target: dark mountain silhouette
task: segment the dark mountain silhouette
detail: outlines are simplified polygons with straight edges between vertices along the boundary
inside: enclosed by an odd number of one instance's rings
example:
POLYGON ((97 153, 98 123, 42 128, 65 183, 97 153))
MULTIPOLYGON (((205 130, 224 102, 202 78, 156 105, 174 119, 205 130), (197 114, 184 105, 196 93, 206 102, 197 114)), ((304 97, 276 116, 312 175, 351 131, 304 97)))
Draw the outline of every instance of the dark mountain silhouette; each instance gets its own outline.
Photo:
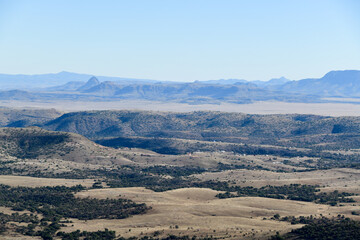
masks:
MULTIPOLYGON (((82 82, 84 83, 90 79, 94 75, 86 74, 82 74, 63 71, 58 73, 44 74, 29 75, 19 74, 16 75, 12 74, 0 74, 0 89, 33 89, 48 88, 63 85, 69 82, 82 82)), ((115 77, 99 76, 95 76, 100 82, 105 81, 112 81, 116 82, 129 84, 134 83, 154 83, 158 82, 157 80, 143 79, 129 78, 115 77)))
POLYGON ((319 79, 305 79, 297 81, 292 81, 285 84, 274 88, 285 92, 294 92, 299 93, 314 94, 329 97, 329 96, 352 97, 360 97, 360 71, 354 70, 346 70, 344 71, 332 71, 328 73, 319 79))
POLYGON ((77 91, 83 92, 84 91, 91 89, 91 88, 100 84, 99 80, 95 77, 91 77, 85 84, 77 89, 77 91))
MULTIPOLYGON (((158 82, 149 80, 96 77, 87 75, 62 72, 58 74, 39 75, 26 76, 34 81, 32 87, 40 86, 48 78, 48 84, 62 81, 73 77, 76 81, 71 81, 61 85, 53 87, 34 90, 13 90, 0 92, 0 98, 8 100, 44 100, 55 99, 59 100, 64 99, 100 100, 123 99, 141 99, 161 101, 171 101, 195 104, 227 102, 236 103, 250 103, 256 101, 266 101, 270 100, 290 102, 325 102, 324 97, 360 97, 360 71, 353 70, 333 71, 328 73, 323 77, 319 79, 305 79, 297 81, 290 81, 283 77, 265 82, 260 81, 248 82, 236 79, 201 81, 197 81, 189 83, 167 82, 158 82), (87 77, 86 81, 77 81, 84 78, 87 77), (105 79, 110 79, 113 81, 102 81, 105 79)), ((19 75, 21 80, 13 80, 19 84, 27 79, 25 75, 19 75)), ((0 87, 2 79, 5 75, 0 75, 0 87)), ((26 83, 22 89, 26 89, 26 83)))

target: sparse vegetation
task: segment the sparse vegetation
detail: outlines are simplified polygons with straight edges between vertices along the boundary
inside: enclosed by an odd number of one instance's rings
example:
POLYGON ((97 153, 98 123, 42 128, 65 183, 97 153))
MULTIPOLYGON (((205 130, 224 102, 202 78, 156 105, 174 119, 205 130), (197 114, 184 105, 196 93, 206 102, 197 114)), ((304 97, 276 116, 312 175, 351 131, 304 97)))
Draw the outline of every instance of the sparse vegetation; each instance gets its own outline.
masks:
POLYGON ((32 212, 41 213, 46 219, 53 220, 64 218, 93 219, 101 218, 108 219, 117 218, 117 219, 129 217, 131 215, 144 213, 149 208, 144 204, 138 204, 126 199, 107 199, 75 198, 74 193, 84 189, 82 186, 77 186, 69 188, 60 186, 56 187, 41 187, 37 188, 15 187, 11 187, 4 185, 0 185, 0 206, 9 207, 16 211, 28 210, 32 212))
MULTIPOLYGON (((214 202, 228 203, 245 201, 244 197, 260 197, 272 199, 261 199, 274 203, 279 199, 288 204, 290 200, 303 201, 290 203, 308 206, 317 203, 335 206, 348 216, 356 218, 359 213, 353 192, 358 192, 357 179, 350 174, 358 174, 360 154, 358 139, 360 135, 359 118, 343 117, 337 118, 308 115, 253 115, 213 112, 171 113, 136 111, 93 111, 91 112, 69 113, 46 123, 44 119, 36 121, 38 125, 51 130, 61 130, 69 133, 48 131, 37 127, 0 129, 0 174, 6 174, 47 178, 88 179, 89 194, 85 195, 83 187, 12 187, 0 184, 0 205, 12 211, 26 211, 21 213, 0 214, 0 232, 11 232, 48 239, 156 239, 161 240, 179 239, 183 240, 194 239, 193 234, 199 239, 227 238, 231 239, 244 238, 252 239, 263 234, 252 229, 245 231, 238 229, 194 229, 174 221, 168 234, 161 229, 147 230, 136 237, 130 237, 139 233, 134 229, 126 227, 126 237, 118 237, 113 229, 95 229, 90 231, 74 228, 65 231, 63 227, 75 224, 72 218, 80 220, 121 219, 137 214, 146 213, 149 207, 124 198, 103 199, 84 197, 96 191, 125 191, 107 188, 144 187, 157 193, 143 189, 130 191, 129 198, 137 202, 143 194, 164 194, 160 197, 180 196, 181 201, 197 202, 196 196, 189 194, 182 199, 182 188, 191 188, 194 192, 203 191, 206 201, 216 198, 214 202), (75 133, 80 133, 99 143, 113 148, 103 147, 75 133), (321 180, 326 173, 327 182, 321 180), (262 175, 271 176, 271 181, 267 179, 262 175), (347 170, 334 168, 353 168, 347 170), (152 151, 131 148, 147 149, 152 151)), ((275 224, 308 224, 304 227, 289 234, 275 234, 273 239, 327 239, 325 235, 310 235, 317 231, 329 231, 332 235, 331 228, 346 232, 345 236, 352 236, 350 232, 357 232, 358 223, 343 217, 328 219, 310 216, 286 217, 267 209, 261 219, 273 219, 275 224)), ((202 208, 198 216, 210 216, 214 219, 233 211, 229 209, 221 213, 202 208)), ((31 120, 20 120, 11 126, 28 126, 31 120)), ((256 209, 248 220, 255 221, 259 214, 256 209)))
POLYGON ((330 193, 319 193, 319 186, 304 185, 294 184, 289 185, 279 186, 265 186, 260 188, 248 187, 240 187, 236 186, 228 188, 227 192, 218 194, 217 197, 222 198, 226 198, 246 196, 256 196, 263 197, 301 201, 315 202, 317 203, 335 205, 338 203, 347 202, 355 202, 355 200, 351 198, 348 198, 348 196, 353 196, 354 194, 335 191, 330 193), (237 192, 235 194, 231 192, 237 192))
POLYGON ((278 239, 285 239, 283 240, 292 239, 307 239, 322 240, 335 239, 339 240, 358 239, 360 232, 360 222, 352 220, 343 216, 337 216, 339 217, 329 219, 324 217, 320 218, 307 217, 293 218, 289 218, 285 220, 291 219, 292 223, 295 222, 294 224, 299 223, 306 224, 305 226, 299 229, 292 230, 290 233, 281 236, 278 234, 270 238, 273 240, 278 239))

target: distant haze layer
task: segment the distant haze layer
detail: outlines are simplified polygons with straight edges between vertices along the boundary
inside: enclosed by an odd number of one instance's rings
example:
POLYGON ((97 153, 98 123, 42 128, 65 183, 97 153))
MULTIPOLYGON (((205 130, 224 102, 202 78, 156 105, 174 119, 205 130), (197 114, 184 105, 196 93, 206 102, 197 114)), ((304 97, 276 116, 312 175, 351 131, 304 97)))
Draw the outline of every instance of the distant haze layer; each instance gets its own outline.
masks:
POLYGON ((183 103, 168 103, 149 101, 123 100, 125 101, 95 102, 84 102, 80 101, 76 102, 69 101, 43 102, 13 101, 0 101, 0 106, 16 108, 38 108, 47 109, 54 108, 61 111, 67 112, 96 110, 141 110, 164 111, 182 112, 199 111, 211 111, 234 112, 239 112, 251 114, 289 114, 293 113, 304 114, 311 114, 327 116, 360 116, 360 104, 338 103, 297 103, 275 102, 257 102, 250 104, 233 104, 229 103, 215 104, 208 104, 194 105, 183 103))

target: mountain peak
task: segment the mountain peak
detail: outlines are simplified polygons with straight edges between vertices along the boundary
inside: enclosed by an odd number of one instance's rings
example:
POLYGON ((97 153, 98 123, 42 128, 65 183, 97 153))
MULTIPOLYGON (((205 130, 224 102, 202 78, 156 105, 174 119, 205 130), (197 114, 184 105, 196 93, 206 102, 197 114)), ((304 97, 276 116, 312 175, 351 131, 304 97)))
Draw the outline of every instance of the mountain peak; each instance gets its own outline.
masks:
POLYGON ((279 86, 284 84, 290 81, 290 80, 286 78, 283 76, 279 78, 273 78, 267 81, 254 81, 254 83, 261 87, 270 87, 279 86))
POLYGON ((97 84, 95 85, 100 84, 99 80, 94 76, 92 76, 87 82, 86 84, 97 84))
POLYGON ((94 76, 92 76, 84 85, 77 89, 79 91, 85 91, 91 88, 100 84, 100 81, 94 76))

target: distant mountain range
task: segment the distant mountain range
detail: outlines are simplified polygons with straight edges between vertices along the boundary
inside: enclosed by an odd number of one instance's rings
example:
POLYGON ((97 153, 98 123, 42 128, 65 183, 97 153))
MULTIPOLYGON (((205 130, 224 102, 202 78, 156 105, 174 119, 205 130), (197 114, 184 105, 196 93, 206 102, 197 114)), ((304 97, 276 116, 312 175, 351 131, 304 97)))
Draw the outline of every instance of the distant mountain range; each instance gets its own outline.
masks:
POLYGON ((287 92, 294 92, 299 93, 314 94, 322 96, 326 96, 353 97, 360 97, 360 71, 354 70, 348 70, 344 71, 332 71, 328 73, 319 79, 305 79, 297 81, 289 81, 282 85, 275 87, 274 89, 287 92))
POLYGON ((79 82, 70 82, 66 84, 46 89, 46 90, 58 95, 62 93, 71 94, 75 94, 88 97, 93 96, 105 98, 132 99, 141 99, 161 101, 170 101, 191 103, 195 104, 206 103, 217 103, 223 101, 237 103, 249 103, 253 101, 265 101, 269 100, 288 101, 306 101, 303 94, 293 94, 289 95, 285 93, 258 87, 257 85, 249 82, 237 82, 232 84, 212 83, 210 81, 207 83, 200 82, 186 83, 172 83, 168 82, 148 83, 139 83, 127 84, 109 81, 101 82, 95 77, 91 77, 87 82, 83 82, 81 86, 79 82))
POLYGON ((0 74, 0 90, 0 99, 31 100, 64 99, 79 100, 139 99, 182 102, 194 104, 227 102, 238 103, 249 103, 255 101, 266 101, 271 100, 291 102, 324 102, 323 97, 360 97, 360 71, 354 70, 346 70, 344 71, 332 71, 318 79, 307 79, 292 81, 283 77, 266 81, 248 81, 241 79, 226 79, 203 81, 197 81, 189 83, 171 82, 163 82, 147 79, 138 79, 111 77, 97 77, 85 74, 62 72, 55 74, 31 75, 10 75, 0 74))
POLYGON ((279 86, 284 84, 290 81, 292 81, 284 77, 279 77, 281 78, 275 78, 271 79, 268 81, 253 81, 253 83, 259 86, 265 87, 272 86, 279 86))
MULTIPOLYGON (((63 72, 47 74, 27 75, 20 74, 16 75, 8 74, 0 74, 0 89, 31 89, 46 88, 66 84, 70 82, 76 83, 81 82, 85 82, 90 79, 94 75, 74 73, 63 71, 63 72)), ((133 83, 154 83, 159 81, 147 79, 123 78, 119 77, 97 76, 100 81, 110 81, 128 84, 133 83)))

